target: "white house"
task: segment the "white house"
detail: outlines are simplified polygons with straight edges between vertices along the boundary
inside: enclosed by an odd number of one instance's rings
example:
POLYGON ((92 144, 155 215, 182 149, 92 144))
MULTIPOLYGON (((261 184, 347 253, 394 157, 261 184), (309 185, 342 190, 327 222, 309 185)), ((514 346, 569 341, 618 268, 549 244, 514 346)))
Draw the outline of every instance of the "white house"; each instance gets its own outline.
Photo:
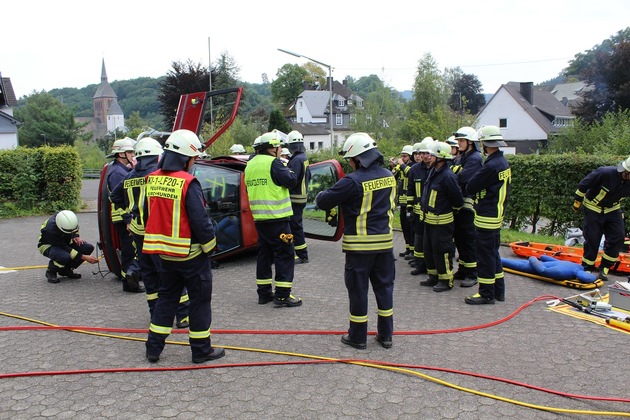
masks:
POLYGON ((508 147, 503 149, 508 153, 536 153, 552 136, 557 134, 564 128, 572 124, 575 118, 567 107, 562 104, 551 92, 534 88, 532 82, 511 82, 502 85, 480 112, 475 123, 476 128, 485 125, 495 125, 500 128, 508 147))
POLYGON ((13 112, 12 108, 18 103, 11 83, 10 78, 3 78, 0 73, 0 149, 11 149, 15 148, 19 145, 18 138, 18 127, 20 122, 13 117, 13 112))
POLYGON ((332 83, 333 88, 332 109, 333 144, 331 146, 330 125, 330 91, 328 87, 329 79, 325 90, 306 88, 297 98, 293 106, 293 111, 295 116, 291 122, 292 128, 303 134, 306 150, 339 149, 349 134, 351 134, 350 121, 352 117, 351 106, 363 108, 363 99, 351 92, 346 85, 346 80, 343 84, 336 81, 332 83))

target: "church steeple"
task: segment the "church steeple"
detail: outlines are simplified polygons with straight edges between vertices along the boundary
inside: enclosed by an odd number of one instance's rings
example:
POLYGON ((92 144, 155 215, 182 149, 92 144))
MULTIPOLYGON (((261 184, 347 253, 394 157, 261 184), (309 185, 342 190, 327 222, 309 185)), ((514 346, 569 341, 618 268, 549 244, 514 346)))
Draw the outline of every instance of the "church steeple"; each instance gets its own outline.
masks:
POLYGON ((108 83, 106 71, 104 59, 103 57, 102 64, 101 82, 102 83, 108 83))

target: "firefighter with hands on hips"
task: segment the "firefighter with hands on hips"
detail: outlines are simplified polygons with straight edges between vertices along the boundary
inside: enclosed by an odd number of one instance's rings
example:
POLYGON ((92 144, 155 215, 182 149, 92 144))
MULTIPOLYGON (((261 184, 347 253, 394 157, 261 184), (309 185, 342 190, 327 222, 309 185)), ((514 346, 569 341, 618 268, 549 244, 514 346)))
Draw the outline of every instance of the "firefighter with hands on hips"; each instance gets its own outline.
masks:
POLYGON ((407 203, 407 193, 409 181, 408 175, 414 162, 412 161, 413 149, 413 145, 405 145, 400 153, 400 158, 396 159, 390 159, 390 165, 395 178, 397 181, 397 203, 400 207, 400 220, 401 228, 405 242, 405 251, 398 254, 401 258, 409 255, 413 255, 413 231, 410 222, 407 217, 406 213, 407 203))
POLYGON ((454 280, 461 280, 460 287, 474 287, 477 283, 476 233, 474 221, 474 198, 466 192, 466 186, 469 180, 482 169, 482 157, 475 144, 476 130, 468 125, 458 129, 453 135, 458 144, 459 156, 455 160, 452 169, 455 174, 464 198, 464 204, 462 208, 454 212, 455 219, 454 240, 459 259, 458 268, 454 275, 454 280))
MULTIPOLYGON (((146 291, 149 312, 152 316, 158 296, 159 280, 158 274, 161 260, 157 254, 146 254, 142 252, 148 211, 146 199, 146 176, 153 172, 157 169, 159 159, 163 152, 161 144, 153 138, 145 137, 137 142, 135 146, 135 155, 137 162, 133 170, 129 172, 123 180, 112 192, 110 196, 111 201, 118 207, 127 209, 122 217, 132 235, 136 250, 140 250, 137 254, 139 269, 146 291)), ((189 299, 186 289, 184 289, 176 317, 176 324, 178 328, 184 328, 188 326, 188 313, 189 299)))
POLYGON ((630 157, 615 166, 605 166, 595 169, 579 182, 575 195, 573 210, 577 212, 582 206, 584 210, 584 221, 583 225, 584 247, 582 265, 586 272, 592 272, 598 255, 602 235, 605 237, 598 278, 607 282, 609 269, 618 261, 618 257, 624 243, 625 231, 623 216, 620 203, 622 198, 630 196, 630 157))
POLYGON ((413 275, 419 275, 427 272, 423 249, 424 223, 420 218, 421 212, 420 206, 423 187, 429 172, 429 168, 428 163, 430 156, 428 152, 428 146, 434 143, 433 137, 425 137, 422 141, 413 145, 413 152, 416 163, 412 167, 408 175, 407 206, 407 215, 413 230, 414 237, 413 241, 414 247, 414 259, 412 260, 414 269, 410 274, 413 275))
POLYGON ((158 297, 153 313, 146 344, 146 358, 153 363, 157 362, 164 348, 166 339, 170 334, 184 288, 188 290, 190 300, 189 311, 189 339, 193 363, 201 363, 223 357, 225 353, 223 348, 212 347, 210 327, 212 318, 211 302, 212 298, 212 278, 210 254, 217 245, 211 218, 207 214, 201 184, 190 172, 196 158, 201 155, 203 147, 197 135, 190 130, 181 129, 173 132, 165 142, 163 156, 158 165, 158 169, 146 177, 146 192, 149 212, 146 224, 143 248, 143 253, 157 255, 161 258, 158 297))
POLYGON ((452 159, 450 144, 443 142, 434 142, 428 145, 430 158, 429 163, 430 170, 427 178, 424 183, 421 200, 421 219, 424 224, 423 249, 425 262, 427 267, 428 279, 420 282, 420 285, 432 287, 434 292, 441 292, 451 290, 453 283, 452 258, 454 226, 454 212, 463 206, 464 202, 463 196, 455 175, 446 163, 452 159))
POLYGON ((476 140, 481 144, 483 153, 487 156, 480 171, 469 180, 466 186, 466 195, 474 198, 476 237, 477 271, 479 287, 478 293, 465 297, 465 302, 472 305, 487 304, 494 304, 496 300, 505 301, 505 280, 499 251, 500 243, 500 233, 508 200, 512 176, 510 166, 499 147, 506 146, 499 128, 495 126, 483 126, 477 131, 476 140))
POLYGON ((302 305, 302 300, 291 294, 294 276, 294 255, 293 236, 290 226, 290 218, 293 213, 289 190, 294 188, 297 182, 297 175, 279 160, 281 148, 281 140, 277 132, 269 132, 262 135, 255 145, 256 155, 249 160, 244 172, 244 176, 251 210, 258 236, 257 251, 256 280, 259 305, 273 301, 275 307, 296 307, 302 305), (275 265, 275 291, 272 290, 273 278, 272 265, 275 265))
POLYGON ((341 340, 344 344, 359 349, 365 349, 367 345, 368 295, 370 283, 375 294, 378 310, 378 316, 376 341, 384 348, 392 348, 393 324, 393 296, 395 273, 392 224, 396 193, 396 181, 391 172, 383 167, 384 159, 373 139, 367 133, 356 133, 349 136, 343 145, 342 154, 354 171, 341 179, 332 187, 318 194, 315 201, 318 208, 329 211, 339 206, 344 222, 342 249, 345 254, 344 278, 349 297, 350 320, 348 334, 342 336, 341 340))
POLYGON ((123 290, 127 292, 138 293, 145 292, 144 287, 140 283, 139 269, 132 237, 123 218, 126 209, 115 205, 111 200, 111 193, 120 183, 131 170, 135 164, 134 148, 136 142, 130 138, 126 137, 115 141, 112 147, 112 153, 106 157, 113 157, 114 159, 109 165, 105 176, 111 205, 111 220, 113 224, 120 243, 120 260, 123 290))
POLYGON ((297 175, 297 185, 289 190, 293 214, 290 218, 290 226, 293 237, 295 253, 295 264, 309 263, 307 245, 305 239, 303 227, 303 213, 307 200, 307 188, 310 178, 309 160, 306 155, 306 151, 302 134, 298 130, 293 130, 287 136, 287 146, 290 156, 287 166, 291 170, 297 175))
POLYGON ((56 213, 48 219, 42 224, 38 244, 38 250, 44 256, 50 259, 45 275, 48 283, 59 283, 60 281, 57 275, 73 279, 81 278, 82 275, 73 271, 85 261, 92 264, 98 263, 98 259, 90 255, 94 250, 94 246, 81 238, 79 234, 79 224, 78 219, 75 213, 69 210, 63 210, 56 213))

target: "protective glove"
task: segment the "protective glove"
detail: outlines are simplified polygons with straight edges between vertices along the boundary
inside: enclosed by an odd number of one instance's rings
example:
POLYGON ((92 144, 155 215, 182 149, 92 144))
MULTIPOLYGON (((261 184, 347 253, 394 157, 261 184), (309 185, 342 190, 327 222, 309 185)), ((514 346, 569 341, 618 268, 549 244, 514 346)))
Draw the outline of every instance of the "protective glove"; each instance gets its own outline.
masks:
POLYGON ((573 212, 577 213, 578 212, 580 208, 582 203, 580 201, 576 200, 575 200, 572 207, 573 212))
POLYGON ((326 212, 326 221, 330 226, 335 227, 338 225, 338 221, 337 208, 335 207, 326 212))

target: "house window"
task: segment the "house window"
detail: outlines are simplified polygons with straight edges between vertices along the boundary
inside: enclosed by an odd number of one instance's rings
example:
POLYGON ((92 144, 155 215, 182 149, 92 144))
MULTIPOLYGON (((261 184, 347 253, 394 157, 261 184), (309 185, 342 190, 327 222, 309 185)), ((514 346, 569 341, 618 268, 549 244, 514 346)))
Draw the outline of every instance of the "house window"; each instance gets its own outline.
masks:
POLYGON ((338 102, 338 106, 340 107, 344 107, 345 105, 345 100, 343 99, 339 99, 338 102))
POLYGON ((335 115, 336 121, 336 125, 342 125, 343 121, 343 115, 341 114, 337 114, 335 115))
POLYGON ((502 118, 500 119, 499 120, 499 128, 507 128, 507 118, 502 118))
POLYGON ((318 142, 318 149, 321 149, 319 150, 323 149, 324 145, 323 146, 323 142, 318 142))
POLYGON ((356 117, 356 115, 355 114, 351 114, 349 120, 350 118, 350 122, 352 123, 356 123, 357 122, 356 117))
POLYGON ((303 102, 302 101, 298 101, 298 107, 301 108, 302 108, 303 104, 303 102))
POLYGON ((310 150, 314 150, 315 143, 314 142, 310 142, 309 144, 309 148, 310 150))

